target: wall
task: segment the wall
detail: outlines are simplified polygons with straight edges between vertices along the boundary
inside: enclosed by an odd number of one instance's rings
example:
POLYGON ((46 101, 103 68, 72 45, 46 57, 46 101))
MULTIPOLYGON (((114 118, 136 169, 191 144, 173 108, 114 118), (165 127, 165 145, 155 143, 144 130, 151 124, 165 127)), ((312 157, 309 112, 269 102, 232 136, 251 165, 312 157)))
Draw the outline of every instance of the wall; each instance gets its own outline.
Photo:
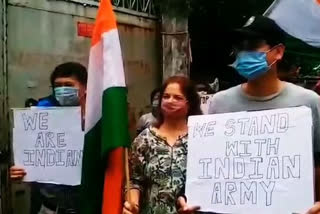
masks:
MULTIPOLYGON (((90 43, 90 39, 85 37, 78 36, 77 25, 78 22, 89 23, 93 23, 97 8, 92 6, 61 1, 49 0, 9 0, 7 17, 8 23, 7 29, 8 33, 8 75, 7 73, 8 83, 7 85, 8 93, 9 108, 24 107, 24 103, 27 98, 40 98, 46 96, 52 92, 49 83, 49 75, 56 65, 68 61, 77 61, 87 66, 90 43)), ((123 53, 127 84, 129 91, 129 101, 136 118, 149 104, 149 95, 151 91, 161 83, 160 59, 159 48, 160 40, 158 28, 158 24, 156 20, 135 16, 128 14, 117 12, 121 44, 123 53)), ((29 191, 25 185, 14 185, 13 190, 14 213, 21 214, 27 214, 28 206, 29 191)))

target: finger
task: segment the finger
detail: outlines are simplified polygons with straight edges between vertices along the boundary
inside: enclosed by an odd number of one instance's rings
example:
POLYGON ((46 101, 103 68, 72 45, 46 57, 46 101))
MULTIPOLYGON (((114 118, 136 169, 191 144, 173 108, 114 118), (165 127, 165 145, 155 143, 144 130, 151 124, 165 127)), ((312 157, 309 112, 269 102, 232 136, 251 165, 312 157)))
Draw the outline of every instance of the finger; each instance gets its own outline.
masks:
POLYGON ((181 207, 178 211, 179 214, 186 214, 187 212, 182 208, 181 207))
POLYGON ((306 213, 309 214, 316 214, 320 213, 320 202, 319 202, 315 203, 315 205, 306 213))
POLYGON ((190 207, 187 209, 194 212, 195 211, 199 211, 200 210, 200 206, 194 206, 190 207))
POLYGON ((131 211, 132 211, 133 207, 132 206, 129 202, 126 201, 124 204, 125 209, 131 211))
POLYGON ((22 180, 23 178, 23 176, 11 176, 9 177, 13 180, 22 180))
POLYGON ((181 208, 178 210, 178 214, 185 214, 186 213, 184 209, 183 211, 183 208, 181 208))
POLYGON ((14 172, 16 173, 11 173, 10 176, 18 176, 23 177, 27 174, 26 173, 20 172, 14 172))
POLYGON ((10 173, 13 174, 25 174, 27 173, 23 170, 11 170, 10 173))
POLYGON ((17 166, 13 166, 9 169, 12 170, 20 170, 24 171, 24 168, 22 168, 17 166))
POLYGON ((11 174, 10 177, 24 177, 25 175, 26 174, 22 174, 18 173, 19 174, 11 174))
POLYGON ((186 201, 184 197, 180 196, 178 199, 178 205, 182 208, 183 208, 187 206, 186 201))
POLYGON ((14 177, 23 177, 23 174, 12 174, 9 176, 14 177))
POLYGON ((26 174, 26 172, 24 171, 19 171, 21 170, 18 171, 14 170, 16 171, 11 171, 12 174, 26 174))
POLYGON ((200 210, 200 206, 195 206, 189 207, 185 206, 185 207, 180 208, 178 211, 179 214, 191 214, 199 210, 200 210))
POLYGON ((124 208, 123 210, 123 214, 133 214, 131 212, 124 208))
POLYGON ((14 171, 12 172, 19 171, 25 171, 22 169, 12 169, 11 167, 10 171, 14 171))

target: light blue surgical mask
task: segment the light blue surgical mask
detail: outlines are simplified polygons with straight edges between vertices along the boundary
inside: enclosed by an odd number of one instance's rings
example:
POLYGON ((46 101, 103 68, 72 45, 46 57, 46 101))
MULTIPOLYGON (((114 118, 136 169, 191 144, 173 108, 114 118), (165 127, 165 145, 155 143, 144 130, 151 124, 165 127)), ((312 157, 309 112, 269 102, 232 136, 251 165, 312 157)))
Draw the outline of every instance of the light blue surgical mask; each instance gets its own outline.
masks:
POLYGON ((253 80, 261 76, 271 69, 271 67, 276 61, 270 65, 268 65, 267 58, 267 53, 270 51, 266 52, 248 51, 241 51, 237 56, 237 60, 233 63, 232 67, 233 67, 237 70, 239 74, 249 80, 253 80))
POLYGON ((57 87, 55 88, 54 89, 54 94, 56 99, 62 107, 63 106, 77 106, 80 104, 79 100, 78 89, 73 87, 57 87))

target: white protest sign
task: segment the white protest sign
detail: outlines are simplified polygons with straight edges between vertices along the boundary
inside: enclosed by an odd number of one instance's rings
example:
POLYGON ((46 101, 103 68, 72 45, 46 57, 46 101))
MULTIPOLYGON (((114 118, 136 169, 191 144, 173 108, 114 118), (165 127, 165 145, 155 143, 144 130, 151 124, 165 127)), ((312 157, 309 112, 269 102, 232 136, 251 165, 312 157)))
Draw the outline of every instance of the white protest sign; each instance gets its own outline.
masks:
POLYGON ((210 99, 212 98, 214 94, 200 94, 200 96, 201 106, 200 106, 203 113, 204 114, 208 114, 210 99))
POLYGON ((200 205, 202 211, 222 213, 245 214, 282 214, 303 213, 314 204, 313 176, 312 121, 311 110, 305 107, 252 112, 243 112, 189 117, 189 130, 186 193, 189 205, 200 205))
POLYGON ((81 180, 81 172, 84 138, 84 133, 81 129, 81 111, 79 107, 72 107, 64 108, 42 108, 20 109, 14 109, 13 148, 15 165, 22 167, 26 170, 27 174, 23 181, 30 182, 48 183, 70 185, 79 185, 81 180))

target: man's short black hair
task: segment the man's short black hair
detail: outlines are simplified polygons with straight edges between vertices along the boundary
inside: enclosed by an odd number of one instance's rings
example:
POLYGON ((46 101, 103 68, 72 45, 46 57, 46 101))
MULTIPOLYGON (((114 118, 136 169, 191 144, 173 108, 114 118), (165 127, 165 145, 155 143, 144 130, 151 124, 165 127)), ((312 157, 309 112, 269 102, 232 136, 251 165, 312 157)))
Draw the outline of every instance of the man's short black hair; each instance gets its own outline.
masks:
POLYGON ((75 62, 66 62, 68 63, 64 63, 57 66, 52 73, 50 79, 51 85, 53 86, 55 81, 57 78, 70 77, 76 78, 79 82, 85 86, 86 86, 88 77, 87 70, 84 66, 79 63, 75 62))
POLYGON ((150 102, 152 103, 154 99, 155 96, 159 93, 160 93, 160 88, 158 88, 154 89, 151 93, 150 98, 150 102))

